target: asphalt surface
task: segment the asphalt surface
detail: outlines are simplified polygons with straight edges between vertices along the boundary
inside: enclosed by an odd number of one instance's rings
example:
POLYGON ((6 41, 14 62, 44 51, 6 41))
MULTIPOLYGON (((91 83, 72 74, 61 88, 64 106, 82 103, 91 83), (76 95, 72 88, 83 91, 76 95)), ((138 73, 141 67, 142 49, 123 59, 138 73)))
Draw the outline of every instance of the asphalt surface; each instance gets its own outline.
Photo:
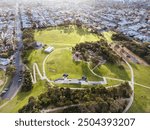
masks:
POLYGON ((2 99, 11 99, 16 93, 16 91, 17 93, 19 88, 20 90, 21 82, 18 82, 20 74, 20 72, 22 69, 23 64, 22 66, 21 55, 21 51, 19 50, 23 47, 22 38, 21 23, 20 21, 19 8, 18 4, 17 3, 16 8, 16 28, 15 26, 16 31, 16 35, 18 43, 17 44, 17 49, 14 55, 15 59, 14 61, 15 63, 16 71, 13 78, 12 79, 9 85, 8 86, 9 90, 2 96, 2 99))

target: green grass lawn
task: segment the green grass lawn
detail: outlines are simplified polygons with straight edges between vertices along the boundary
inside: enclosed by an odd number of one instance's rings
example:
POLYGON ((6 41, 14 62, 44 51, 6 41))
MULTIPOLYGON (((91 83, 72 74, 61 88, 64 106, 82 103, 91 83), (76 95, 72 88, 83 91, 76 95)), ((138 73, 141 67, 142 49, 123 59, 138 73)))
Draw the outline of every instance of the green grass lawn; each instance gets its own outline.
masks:
POLYGON ((150 87, 150 66, 139 65, 137 64, 132 64, 132 67, 134 71, 135 78, 135 82, 141 84, 145 85, 150 87))
MULTIPOLYGON (((132 106, 129 111, 130 112, 138 112, 136 113, 145 112, 150 112, 150 89, 145 88, 140 86, 135 85, 135 98, 132 106)), ((150 66, 147 66, 135 64, 131 64, 133 68, 134 71, 135 81, 137 83, 148 86, 150 87, 150 66)))
POLYGON ((93 71, 96 73, 102 76, 114 78, 117 78, 125 80, 130 80, 130 71, 128 67, 124 64, 123 67, 124 65, 124 69, 119 68, 119 66, 118 65, 106 63, 107 64, 102 65, 93 71))
POLYGON ((79 27, 75 26, 72 25, 68 27, 64 27, 62 26, 56 27, 38 30, 35 31, 35 40, 41 42, 45 44, 53 45, 55 47, 56 45, 59 46, 63 45, 72 46, 76 45, 78 43, 88 41, 94 42, 95 41, 99 41, 100 37, 95 34, 93 34, 87 31, 87 29, 77 28, 79 27))
MULTIPOLYGON (((72 26, 72 25, 68 27, 61 27, 63 26, 52 28, 50 28, 38 30, 35 31, 35 40, 41 42, 45 44, 50 45, 55 47, 55 51, 51 53, 46 63, 46 73, 49 78, 54 80, 55 79, 60 78, 65 73, 69 74, 69 78, 80 78, 84 75, 86 75, 87 76, 89 80, 99 80, 101 79, 93 75, 89 70, 86 63, 82 62, 78 63, 73 62, 71 53, 72 52, 67 49, 70 48, 76 45, 76 43, 88 41, 97 41, 101 38, 96 35, 89 32, 85 29, 78 28, 77 26, 72 26)), ((117 65, 105 64, 107 65, 103 65, 95 72, 103 76, 118 78, 126 80, 130 80, 129 71, 127 67, 125 65, 125 70, 123 70, 119 69, 117 65)), ((28 58, 30 62, 29 66, 32 68, 32 64, 36 62, 39 66, 41 73, 42 71, 42 63, 46 55, 42 50, 34 50, 36 51, 32 51, 28 58)), ((114 32, 108 31, 110 32, 104 32, 103 35, 105 39, 109 42, 112 42, 111 38, 113 33, 114 32)), ((109 80, 109 85, 117 84, 118 82, 119 81, 115 81, 109 80)))
POLYGON ((41 49, 37 50, 29 51, 29 55, 28 58, 29 62, 28 65, 31 70, 33 69, 33 63, 37 63, 41 72, 42 72, 42 65, 44 60, 47 55, 48 54, 44 53, 43 49, 41 49))
MULTIPOLYGON (((51 54, 48 59, 46 63, 46 72, 49 78, 52 79, 56 79, 62 77, 62 76, 64 73, 68 73, 70 76, 70 78, 80 78, 84 75, 86 75, 87 76, 89 80, 100 80, 100 78, 93 76, 89 70, 88 69, 87 64, 82 62, 78 63, 73 62, 72 57, 72 55, 68 48, 70 48, 78 43, 88 41, 90 42, 95 41, 99 41, 100 37, 87 31, 87 29, 82 29, 72 25, 68 27, 62 27, 62 26, 38 30, 35 31, 35 40, 51 46, 53 46, 56 48, 55 49, 51 54)), ((37 63, 39 67, 41 72, 42 72, 42 65, 43 61, 47 54, 44 53, 42 48, 39 50, 35 50, 31 52, 29 52, 29 56, 28 57, 29 62, 28 66, 32 71, 32 67, 33 63, 37 63)))
MULTIPOLYGON (((63 48, 75 46, 77 43, 89 41, 90 42, 95 41, 99 41, 100 37, 95 34, 93 34, 87 31, 87 29, 83 29, 79 28, 76 26, 70 25, 69 27, 65 27, 61 26, 57 27, 52 27, 45 29, 36 30, 35 32, 35 36, 34 36, 36 41, 42 42, 44 44, 48 44, 46 45, 55 47, 55 49, 59 48, 63 48)), ((43 49, 38 49, 40 50, 29 51, 28 56, 29 63, 28 65, 30 68, 31 70, 33 63, 37 63, 41 71, 42 65, 42 63, 47 54, 44 53, 43 49)))
POLYGON ((113 42, 112 37, 112 35, 115 33, 111 31, 107 31, 109 32, 103 32, 102 34, 104 38, 105 38, 108 43, 112 43, 113 42))
POLYGON ((150 89, 145 88, 138 86, 135 85, 135 98, 133 104, 128 112, 132 112, 130 113, 134 112, 138 113, 145 112, 150 112, 150 89))
MULTIPOLYGON (((31 92, 19 92, 16 97, 7 104, 7 105, 0 109, 0 112, 3 113, 14 113, 18 112, 18 110, 24 106, 26 104, 27 104, 29 97, 32 96, 36 97, 47 90, 46 86, 45 88, 44 85, 45 87, 45 82, 43 81, 38 80, 40 81, 36 84, 34 86, 31 92)), ((2 100, 0 103, 1 105, 2 100)))
POLYGON ((63 48, 65 49, 57 49, 53 52, 51 54, 48 59, 46 63, 46 73, 49 78, 53 80, 58 79, 56 78, 61 78, 65 72, 66 73, 70 76, 67 78, 73 78, 82 79, 80 78, 84 75, 89 79, 87 80, 93 81, 97 81, 102 80, 102 79, 98 77, 93 75, 89 69, 87 63, 80 61, 82 62, 74 62, 72 58, 72 52, 67 48, 63 48))
POLYGON ((110 87, 116 85, 118 85, 124 82, 113 80, 107 79, 107 84, 103 86, 106 87, 110 87))

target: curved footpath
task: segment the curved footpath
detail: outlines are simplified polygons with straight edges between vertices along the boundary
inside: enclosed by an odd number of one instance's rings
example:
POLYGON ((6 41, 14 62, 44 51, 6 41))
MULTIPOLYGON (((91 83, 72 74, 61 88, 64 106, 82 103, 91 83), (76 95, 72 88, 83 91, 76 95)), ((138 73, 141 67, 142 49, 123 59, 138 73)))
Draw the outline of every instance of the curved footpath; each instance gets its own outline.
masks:
POLYGON ((37 64, 38 63, 34 63, 33 66, 33 75, 31 72, 31 76, 33 84, 37 83, 36 72, 36 70, 41 80, 47 79, 46 80, 49 82, 53 82, 49 80, 46 75, 45 68, 45 63, 48 58, 50 55, 51 54, 47 55, 43 62, 42 66, 43 70, 43 76, 41 73, 37 64))
MULTIPOLYGON (((124 113, 128 111, 132 104, 134 99, 134 73, 131 65, 124 59, 123 59, 128 66, 130 70, 131 74, 131 81, 129 81, 130 87, 131 85, 132 93, 132 94, 129 100, 129 102, 124 111, 122 112, 124 113)), ((97 74, 92 70, 94 69, 90 69, 90 65, 88 62, 88 67, 91 72, 96 76, 100 78, 102 78, 114 80, 120 81, 124 81, 126 80, 117 79, 117 78, 103 77, 97 74)), ((115 85, 114 87, 116 87, 115 85)))
POLYGON ((126 113, 132 105, 132 104, 134 100, 134 73, 131 65, 124 59, 124 60, 130 69, 131 75, 131 82, 129 82, 132 90, 132 94, 130 98, 129 102, 127 106, 123 112, 124 113, 126 113))

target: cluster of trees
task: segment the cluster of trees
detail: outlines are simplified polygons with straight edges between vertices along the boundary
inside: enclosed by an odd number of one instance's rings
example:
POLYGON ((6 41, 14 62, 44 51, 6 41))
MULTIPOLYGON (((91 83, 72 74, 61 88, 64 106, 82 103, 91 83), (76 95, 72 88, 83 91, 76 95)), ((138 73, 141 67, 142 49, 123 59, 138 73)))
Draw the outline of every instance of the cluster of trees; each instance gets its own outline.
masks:
POLYGON ((127 43, 124 43, 125 48, 126 47, 134 53, 143 59, 149 64, 150 64, 150 43, 148 44, 149 43, 137 44, 133 42, 129 42, 131 43, 125 42, 127 43))
POLYGON ((22 51, 22 55, 23 63, 25 64, 29 63, 28 59, 29 51, 33 49, 34 49, 33 44, 34 43, 35 43, 34 35, 34 31, 31 27, 31 29, 24 29, 23 32, 23 41, 24 49, 22 51))
POLYGON ((0 57, 3 58, 9 58, 14 52, 13 48, 10 49, 4 52, 0 52, 0 57))
POLYGON ((99 63, 101 59, 103 59, 111 63, 120 63, 121 60, 119 56, 113 52, 111 48, 109 47, 108 43, 107 43, 104 41, 98 41, 100 42, 91 43, 89 42, 77 44, 76 46, 72 48, 73 52, 74 55, 77 52, 81 53, 80 54, 81 60, 87 61, 91 60, 89 61, 92 61, 93 64, 97 64, 99 63))
POLYGON ((26 50, 32 49, 32 45, 35 41, 34 36, 34 29, 30 28, 32 29, 24 29, 23 32, 23 39, 24 49, 28 49, 26 50))
POLYGON ((9 76, 13 76, 14 72, 15 74, 16 69, 14 65, 9 65, 8 67, 7 65, 6 71, 6 75, 9 76))
POLYGON ((112 40, 117 41, 132 41, 132 40, 128 38, 128 37, 123 34, 118 32, 118 33, 113 34, 112 36, 112 40))
POLYGON ((146 43, 138 44, 128 38, 122 34, 114 34, 112 37, 113 40, 118 41, 134 53, 145 60, 146 62, 150 64, 150 43, 146 43))
POLYGON ((27 69, 26 69, 23 74, 24 79, 23 80, 22 88, 20 89, 24 92, 27 92, 31 90, 33 87, 32 81, 30 73, 31 72, 27 69))
POLYGON ((79 109, 72 108, 72 107, 62 111, 63 112, 121 112, 125 109, 127 102, 125 99, 130 97, 132 93, 132 91, 130 86, 128 83, 124 83, 119 86, 114 88, 107 89, 104 87, 94 88, 82 90, 73 90, 69 88, 65 88, 51 87, 48 89, 48 91, 38 96, 38 98, 30 97, 27 105, 23 106, 18 112, 23 113, 32 113, 39 112, 43 109, 45 109, 48 107, 58 107, 69 106, 75 104, 79 104, 75 107, 79 109))

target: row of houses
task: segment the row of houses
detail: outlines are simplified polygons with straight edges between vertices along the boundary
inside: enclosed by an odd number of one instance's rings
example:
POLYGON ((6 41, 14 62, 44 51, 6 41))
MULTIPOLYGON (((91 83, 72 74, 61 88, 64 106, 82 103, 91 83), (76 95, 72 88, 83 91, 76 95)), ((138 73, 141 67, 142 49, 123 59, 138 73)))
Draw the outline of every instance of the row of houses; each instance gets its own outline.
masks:
POLYGON ((5 43, 6 44, 13 44, 14 40, 15 28, 15 8, 10 8, 12 9, 8 8, 4 8, 6 7, 0 9, 0 41, 1 47, 4 41, 5 43))
POLYGON ((11 7, 13 8, 5 7, 1 7, 0 10, 0 68, 5 70, 7 65, 10 64, 11 60, 9 59, 9 55, 11 55, 11 51, 15 49, 14 45, 15 39, 15 8, 11 7))

